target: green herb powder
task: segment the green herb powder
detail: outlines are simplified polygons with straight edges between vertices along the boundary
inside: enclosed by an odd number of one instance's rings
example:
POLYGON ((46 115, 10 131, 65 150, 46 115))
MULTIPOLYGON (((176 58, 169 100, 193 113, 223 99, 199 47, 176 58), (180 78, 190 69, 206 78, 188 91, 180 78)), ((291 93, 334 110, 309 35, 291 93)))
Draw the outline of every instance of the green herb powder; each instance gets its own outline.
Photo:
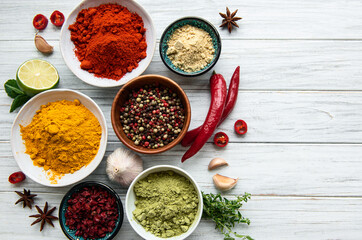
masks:
POLYGON ((134 187, 134 191, 136 195, 136 200, 135 202, 136 208, 133 212, 134 218, 148 231, 159 237, 167 238, 179 235, 187 231, 193 222, 197 213, 199 200, 195 189, 192 183, 184 177, 172 171, 162 171, 164 172, 152 173, 145 178, 137 182, 134 187))

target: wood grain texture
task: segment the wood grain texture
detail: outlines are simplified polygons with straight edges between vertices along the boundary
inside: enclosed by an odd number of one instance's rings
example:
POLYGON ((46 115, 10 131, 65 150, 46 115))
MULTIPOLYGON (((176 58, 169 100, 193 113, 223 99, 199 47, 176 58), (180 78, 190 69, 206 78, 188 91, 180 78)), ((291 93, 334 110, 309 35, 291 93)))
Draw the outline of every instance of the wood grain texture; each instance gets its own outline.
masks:
MULTIPOLYGON (((180 160, 182 155, 186 150, 180 146, 156 156, 140 155, 144 161, 144 168, 158 165, 171 164, 182 168, 191 174, 200 185, 201 191, 217 193, 212 181, 212 176, 217 173, 232 177, 240 177, 238 184, 227 194, 239 194, 245 192, 250 192, 254 195, 269 196, 319 196, 362 197, 360 187, 362 183, 360 154, 361 144, 355 145, 340 145, 336 146, 325 144, 246 144, 232 143, 225 149, 220 150, 212 144, 208 144, 194 157, 182 164, 180 160), (228 161, 230 166, 208 171, 207 167, 210 160, 215 157, 221 157, 228 161)), ((109 143, 105 156, 99 167, 87 179, 108 183, 122 195, 126 194, 127 189, 109 181, 105 173, 106 157, 117 148, 121 147, 121 143, 109 143)), ((9 143, 0 143, 0 161, 0 179, 6 179, 9 173, 19 170, 12 156, 9 143)), ((29 179, 20 186, 41 192, 62 194, 71 187, 57 188, 44 187, 29 179)), ((9 190, 19 188, 4 181, 0 183, 0 189, 9 190)))
MULTIPOLYGON (((241 79, 240 90, 324 90, 362 91, 362 56, 361 52, 362 46, 362 41, 304 41, 300 40, 290 41, 275 40, 271 41, 265 40, 223 40, 222 55, 215 67, 216 72, 223 74, 228 83, 236 65, 241 65, 241 79)), ((54 54, 46 56, 36 50, 33 41, 0 41, 0 66, 5 70, 0 72, 0 79, 5 80, 14 77, 18 66, 30 58, 48 59, 59 71, 61 80, 59 87, 65 88, 88 89, 98 89, 82 82, 69 70, 62 59, 57 41, 49 41, 54 47, 54 54)), ((201 76, 188 78, 179 76, 169 71, 160 59, 157 42, 154 58, 145 74, 157 73, 175 80, 186 90, 199 89, 208 90, 208 82, 211 72, 201 76)), ((0 88, 3 89, 2 83, 0 88)))
MULTIPOLYGON (((205 192, 217 192, 211 179, 214 173, 241 178, 235 188, 225 194, 230 197, 245 192, 252 192, 253 198, 244 206, 243 214, 251 219, 251 225, 236 227, 238 232, 248 234, 256 239, 347 239, 354 240, 361 239, 362 231, 362 175, 362 124, 362 53, 362 2, 358 0, 333 0, 329 1, 313 0, 266 0, 198 1, 138 0, 140 4, 149 12, 154 22, 158 40, 167 25, 178 18, 190 15, 196 15, 206 19, 216 26, 222 39, 222 55, 214 70, 223 74, 228 82, 236 66, 241 65, 241 78, 238 103, 230 116, 218 129, 227 133, 231 140, 225 149, 216 148, 210 140, 195 157, 181 164, 180 159, 186 149, 180 146, 156 156, 142 155, 145 168, 161 164, 171 164, 181 167, 190 173, 205 192), (230 33, 217 27, 221 22, 218 12, 224 11, 226 3, 232 10, 239 8, 240 28, 230 33), (225 158, 231 166, 212 171, 206 171, 209 160, 217 156, 225 158), (236 135, 231 127, 238 118, 246 120, 249 126, 248 134, 242 137, 236 135)), ((2 0, 0 11, 0 156, 0 233, 0 239, 65 239, 57 222, 54 229, 48 226, 40 234, 38 226, 29 227, 33 219, 27 217, 35 212, 14 204, 18 196, 13 191, 27 188, 38 194, 37 204, 42 206, 46 200, 53 206, 58 206, 65 192, 71 187, 55 188, 44 187, 28 179, 19 185, 13 185, 7 182, 8 175, 19 170, 12 155, 10 145, 10 128, 17 113, 8 113, 11 101, 4 92, 3 83, 14 76, 20 63, 32 58, 48 59, 58 69, 61 79, 59 87, 78 90, 94 99, 106 116, 109 134, 109 142, 105 156, 101 164, 86 180, 97 180, 111 185, 124 201, 127 189, 109 181, 105 173, 106 157, 121 144, 114 134, 110 121, 110 111, 112 100, 119 88, 103 89, 90 86, 77 79, 66 66, 59 51, 59 29, 49 24, 46 30, 40 33, 56 48, 51 56, 44 56, 36 50, 33 40, 35 31, 31 23, 34 16, 39 13, 49 16, 55 10, 60 10, 67 16, 79 1, 64 0, 60 2, 47 0, 2 0)), ((210 100, 208 81, 210 74, 194 78, 184 78, 171 73, 160 60, 157 46, 153 60, 145 74, 157 73, 172 78, 184 88, 192 104, 192 117, 191 128, 202 123, 206 115, 210 100)), ((198 228, 188 239, 222 239, 222 235, 214 229, 213 223, 203 219, 198 228)), ((140 240, 125 219, 122 229, 115 239, 140 240)))
MULTIPOLYGON (((362 118, 362 112, 355 110, 362 107, 362 96, 361 92, 322 92, 306 91, 302 92, 286 91, 239 91, 237 106, 221 126, 216 130, 226 132, 229 136, 231 142, 266 143, 362 143, 362 126, 360 122, 362 118), (238 119, 244 119, 248 124, 248 134, 242 137, 234 133, 233 124, 238 119)), ((199 125, 203 122, 207 113, 210 102, 210 94, 208 90, 185 90, 188 96, 190 101, 192 112, 192 120, 190 129, 199 125)), ((119 142, 112 128, 110 120, 110 112, 113 99, 116 94, 117 90, 110 90, 98 89, 96 90, 81 90, 81 92, 91 97, 101 108, 107 120, 110 142, 119 142)), ((0 111, 3 117, 4 121, 0 123, 1 140, 7 140, 9 137, 11 124, 16 114, 7 114, 9 108, 12 100, 3 93, 0 97, 0 101, 4 104, 0 111)), ((209 138, 209 143, 213 140, 209 138)))
MULTIPOLYGON (((316 197, 312 198, 306 197, 262 197, 254 196, 250 201, 243 206, 243 215, 251 219, 251 226, 239 226, 235 228, 237 232, 250 235, 255 239, 268 239, 272 240, 289 239, 342 239, 359 240, 360 236, 354 234, 360 231, 362 224, 360 220, 360 213, 362 210, 362 200, 357 198, 326 198, 316 197)), ((36 239, 64 239, 59 223, 55 223, 55 229, 48 225, 44 228, 43 232, 39 233, 39 225, 29 226, 33 220, 27 217, 35 212, 25 208, 24 210, 21 206, 13 205, 17 198, 15 193, 9 192, 2 192, 0 195, 1 202, 8 207, 1 212, 0 220, 10 226, 22 226, 17 228, 17 233, 15 236, 12 228, 3 228, 0 234, 1 239, 25 239, 19 237, 19 233, 23 236, 36 236, 36 239)), ((192 240, 209 239, 222 239, 222 235, 217 230, 213 229, 214 223, 208 220, 203 219, 198 227, 195 231, 188 239, 192 240)), ((39 195, 36 201, 42 207, 46 200, 52 206, 59 206, 62 195, 58 194, 48 194, 33 192, 39 195)), ((119 233, 115 239, 139 240, 141 239, 131 228, 128 222, 124 221, 123 225, 119 233)))
MULTIPOLYGON (((260 0, 236 0, 227 2, 214 0, 184 1, 173 1, 171 5, 169 0, 158 0, 157 2, 145 0, 138 1, 150 14, 156 27, 157 37, 161 36, 162 32, 172 21, 185 16, 196 15, 206 19, 216 26, 220 25, 222 20, 217 13, 225 11, 225 3, 232 10, 239 9, 238 16, 243 17, 239 22, 241 27, 231 34, 225 29, 219 31, 223 39, 347 39, 362 39, 362 30, 361 26, 362 20, 362 2, 358 0, 333 0, 329 1, 317 0, 306 0, 302 1, 296 0, 274 0, 270 1, 260 0)), ((2 7, 0 11, 0 32, 5 33, 18 33, 16 34, 0 34, 0 40, 16 40, 20 39, 31 40, 35 32, 31 25, 33 17, 40 12, 49 17, 54 9, 60 9, 67 16, 79 1, 62 1, 61 3, 47 0, 38 0, 35 5, 33 1, 23 0, 18 0, 16 5, 12 0, 1 0, 2 7), (18 19, 21 14, 21 21, 18 19)), ((44 34, 46 38, 54 40, 58 39, 59 33, 58 29, 50 24, 44 34)))

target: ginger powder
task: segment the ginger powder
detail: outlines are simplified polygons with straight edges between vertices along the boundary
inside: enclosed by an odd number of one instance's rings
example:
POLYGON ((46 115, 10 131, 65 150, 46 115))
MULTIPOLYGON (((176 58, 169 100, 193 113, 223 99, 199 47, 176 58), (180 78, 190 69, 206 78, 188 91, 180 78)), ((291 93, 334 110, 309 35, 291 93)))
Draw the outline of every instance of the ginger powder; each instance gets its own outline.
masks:
POLYGON ((134 189, 136 200, 135 202, 136 208, 133 212, 134 217, 146 230, 159 237, 166 238, 177 236, 187 232, 195 219, 197 213, 199 200, 194 186, 188 179, 172 171, 164 171, 150 174, 145 178, 140 180, 135 184, 134 189))
POLYGON ((193 72, 201 70, 209 64, 212 60, 214 56, 215 50, 213 46, 212 38, 209 33, 202 29, 194 26, 188 25, 184 25, 174 31, 169 40, 167 44, 168 48, 166 53, 169 58, 175 66, 186 72, 193 72))

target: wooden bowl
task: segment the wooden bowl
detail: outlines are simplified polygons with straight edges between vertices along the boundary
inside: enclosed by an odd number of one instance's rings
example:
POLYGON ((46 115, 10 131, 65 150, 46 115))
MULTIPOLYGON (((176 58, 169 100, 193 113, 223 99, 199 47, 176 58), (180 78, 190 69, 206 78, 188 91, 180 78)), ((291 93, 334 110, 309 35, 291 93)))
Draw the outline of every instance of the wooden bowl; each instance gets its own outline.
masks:
POLYGON ((177 83, 170 79, 166 77, 158 75, 145 75, 134 78, 123 86, 119 91, 115 97, 112 105, 111 114, 111 120, 114 131, 117 136, 123 144, 132 150, 140 153, 147 154, 155 154, 163 152, 168 150, 172 148, 180 142, 185 135, 189 127, 190 122, 191 118, 191 109, 190 104, 188 98, 186 94, 183 90, 177 83), (165 87, 167 87, 177 94, 180 99, 185 111, 185 117, 182 129, 177 138, 168 144, 162 147, 155 149, 150 149, 135 145, 131 139, 128 139, 123 130, 123 127, 120 120, 120 109, 123 105, 128 99, 129 94, 133 89, 137 89, 142 87, 145 85, 154 84, 152 83, 157 83, 165 87))

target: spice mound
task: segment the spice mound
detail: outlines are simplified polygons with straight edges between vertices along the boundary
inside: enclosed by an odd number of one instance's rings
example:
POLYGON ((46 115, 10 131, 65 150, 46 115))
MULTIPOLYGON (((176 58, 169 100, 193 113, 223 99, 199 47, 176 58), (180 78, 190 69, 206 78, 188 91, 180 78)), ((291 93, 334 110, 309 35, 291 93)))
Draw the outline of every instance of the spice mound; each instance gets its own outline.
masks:
POLYGON ((81 10, 76 18, 76 22, 69 26, 71 33, 71 39, 75 46, 75 54, 81 63, 80 67, 96 76, 115 80, 119 80, 127 73, 138 67, 138 63, 147 56, 146 52, 147 46, 145 35, 146 30, 142 18, 136 13, 132 13, 125 7, 115 4, 104 4, 99 6, 81 10))
POLYGON ((48 169, 50 180, 54 180, 54 184, 63 174, 73 173, 91 162, 96 155, 99 149, 102 131, 99 121, 89 110, 77 100, 71 101, 63 100, 61 101, 51 102, 41 107, 36 113, 29 125, 25 126, 20 125, 20 131, 26 147, 26 153, 30 155, 34 165, 42 167, 47 171, 48 169))
POLYGON ((195 219, 197 213, 199 200, 194 186, 188 179, 172 171, 164 171, 162 172, 154 173, 150 174, 145 178, 137 182, 134 187, 136 198, 135 204, 136 208, 133 212, 134 217, 146 230, 159 237, 166 238, 180 235, 188 231, 189 228, 195 219))
POLYGON ((215 50, 213 46, 212 38, 209 33, 202 29, 194 26, 188 25, 184 25, 174 31, 169 40, 167 44, 168 48, 166 53, 167 55, 175 66, 186 72, 193 72, 201 70, 207 66, 212 60, 214 56, 215 50))
POLYGON ((76 230, 75 235, 82 237, 85 239, 96 239, 105 237, 107 233, 109 233, 113 231, 116 225, 118 218, 118 208, 116 198, 106 190, 95 186, 90 187, 86 187, 75 193, 71 197, 68 201, 68 206, 65 215, 66 220, 65 223, 71 230, 76 230))
POLYGON ((129 95, 129 98, 121 108, 120 120, 123 126, 123 130, 127 137, 133 141, 135 145, 151 149, 156 149, 164 146, 176 139, 182 129, 185 116, 184 109, 180 99, 177 94, 168 88, 158 84, 154 84, 150 85, 146 85, 142 88, 133 90, 129 95))

